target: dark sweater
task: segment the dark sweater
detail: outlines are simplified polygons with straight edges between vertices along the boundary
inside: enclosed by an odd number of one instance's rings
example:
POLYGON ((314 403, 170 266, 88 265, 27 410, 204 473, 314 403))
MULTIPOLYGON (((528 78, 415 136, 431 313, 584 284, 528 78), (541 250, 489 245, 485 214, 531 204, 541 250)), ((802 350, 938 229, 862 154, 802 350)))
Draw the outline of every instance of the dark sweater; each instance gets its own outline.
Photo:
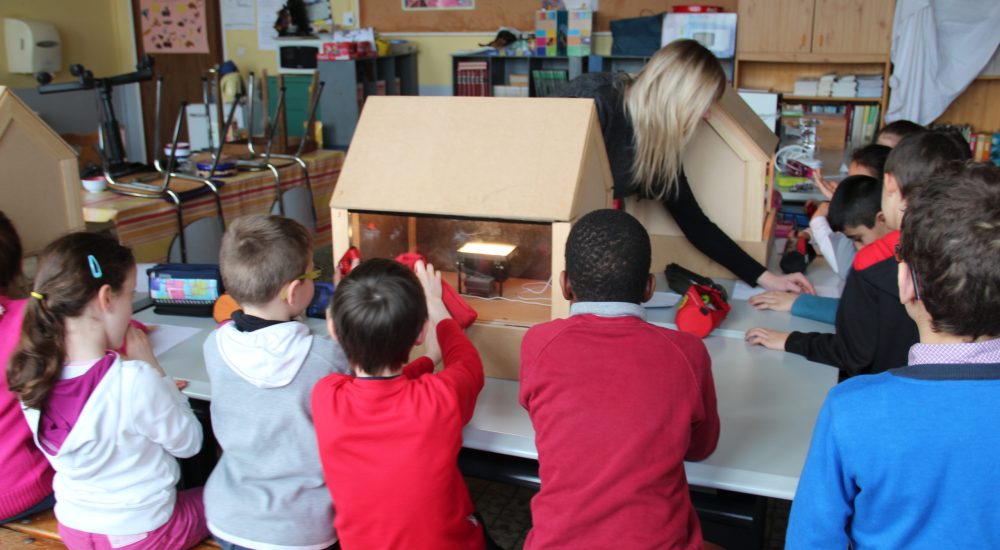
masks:
MULTIPOLYGON (((614 183, 614 197, 621 198, 636 194, 643 195, 642 186, 636 185, 632 175, 632 165, 634 154, 633 141, 634 131, 624 105, 623 91, 630 78, 624 73, 589 73, 579 76, 562 88, 560 96, 590 98, 595 100, 614 183)), ((705 215, 698 204, 682 169, 678 176, 676 192, 663 196, 663 203, 691 244, 708 257, 722 265, 751 286, 755 286, 757 278, 767 269, 751 257, 705 215)), ((653 186, 654 190, 663 186, 662 181, 653 186)))
POLYGON ((838 367, 841 371, 841 379, 860 374, 873 374, 907 364, 907 352, 919 339, 917 328, 899 300, 897 277, 897 264, 894 258, 889 257, 863 270, 853 270, 848 276, 836 315, 836 334, 791 332, 785 344, 785 351, 802 355, 810 360, 838 367))

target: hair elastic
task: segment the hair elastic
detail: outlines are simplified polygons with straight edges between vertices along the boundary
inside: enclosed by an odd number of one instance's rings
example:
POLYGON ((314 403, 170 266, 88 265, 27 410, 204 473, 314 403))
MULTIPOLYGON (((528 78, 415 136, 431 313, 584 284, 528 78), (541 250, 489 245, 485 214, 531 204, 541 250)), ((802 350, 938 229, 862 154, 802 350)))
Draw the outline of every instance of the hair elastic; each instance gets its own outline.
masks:
POLYGON ((38 300, 43 300, 45 299, 45 295, 41 293, 34 290, 33 289, 30 293, 31 297, 32 297, 38 300))
POLYGON ((103 275, 100 264, 94 255, 89 255, 87 257, 92 276, 95 278, 101 278, 103 275))

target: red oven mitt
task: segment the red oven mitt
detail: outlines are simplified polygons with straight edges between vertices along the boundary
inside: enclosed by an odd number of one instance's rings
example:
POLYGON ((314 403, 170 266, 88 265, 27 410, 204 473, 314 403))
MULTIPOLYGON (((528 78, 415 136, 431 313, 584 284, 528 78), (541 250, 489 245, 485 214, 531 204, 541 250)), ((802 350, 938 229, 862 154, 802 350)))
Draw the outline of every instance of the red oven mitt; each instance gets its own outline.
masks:
MULTIPOLYGON (((470 306, 465 301, 451 285, 442 279, 442 301, 453 318, 463 329, 467 328, 476 320, 478 315, 476 311, 470 306)), ((426 261, 424 257, 417 253, 404 253, 397 256, 395 259, 413 270, 417 261, 426 261)))

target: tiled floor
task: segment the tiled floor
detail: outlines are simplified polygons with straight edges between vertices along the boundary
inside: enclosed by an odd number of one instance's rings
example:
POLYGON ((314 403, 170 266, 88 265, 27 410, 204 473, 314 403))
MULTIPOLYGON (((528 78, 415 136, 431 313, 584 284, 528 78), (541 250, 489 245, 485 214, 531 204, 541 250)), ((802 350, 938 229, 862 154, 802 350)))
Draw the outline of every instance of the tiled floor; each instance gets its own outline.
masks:
MULTIPOLYGON (((531 529, 530 500, 535 494, 534 490, 505 484, 466 477, 466 481, 476 509, 482 515, 489 533, 500 546, 509 550, 521 550, 526 534, 531 529)), ((769 498, 767 509, 767 522, 765 526, 765 539, 763 547, 766 550, 782 550, 784 546, 784 537, 791 502, 769 498)))

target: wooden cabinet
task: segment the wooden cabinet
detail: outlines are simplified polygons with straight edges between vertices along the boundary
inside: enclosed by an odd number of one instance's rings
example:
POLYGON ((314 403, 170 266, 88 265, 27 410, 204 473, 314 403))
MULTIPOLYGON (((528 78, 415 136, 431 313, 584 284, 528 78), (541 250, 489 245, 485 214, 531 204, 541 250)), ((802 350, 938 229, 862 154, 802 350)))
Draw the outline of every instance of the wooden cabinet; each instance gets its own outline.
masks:
POLYGON ((896 0, 741 0, 738 7, 739 23, 737 47, 738 55, 758 55, 785 56, 784 60, 807 61, 821 60, 832 55, 888 55, 891 43, 891 25, 896 0))
POLYGON ((817 0, 814 15, 812 51, 816 53, 861 54, 889 54, 891 43, 891 27, 894 9, 895 0, 817 0))
POLYGON ((741 0, 738 5, 738 18, 737 49, 739 53, 811 53, 814 15, 814 0, 741 0))

